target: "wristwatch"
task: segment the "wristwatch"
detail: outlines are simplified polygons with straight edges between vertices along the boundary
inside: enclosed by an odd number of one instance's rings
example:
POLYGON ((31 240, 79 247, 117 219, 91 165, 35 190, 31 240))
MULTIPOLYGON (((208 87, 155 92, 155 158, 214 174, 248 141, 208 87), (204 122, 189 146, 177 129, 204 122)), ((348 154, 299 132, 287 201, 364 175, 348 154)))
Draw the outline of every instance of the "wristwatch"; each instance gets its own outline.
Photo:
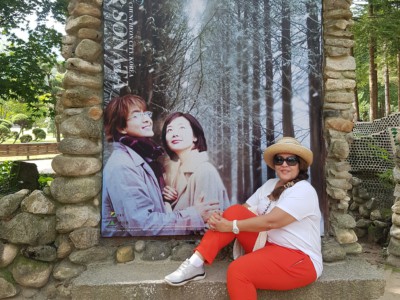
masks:
POLYGON ((233 220, 233 225, 232 232, 235 234, 239 234, 239 232, 240 232, 238 227, 237 224, 237 220, 233 220))

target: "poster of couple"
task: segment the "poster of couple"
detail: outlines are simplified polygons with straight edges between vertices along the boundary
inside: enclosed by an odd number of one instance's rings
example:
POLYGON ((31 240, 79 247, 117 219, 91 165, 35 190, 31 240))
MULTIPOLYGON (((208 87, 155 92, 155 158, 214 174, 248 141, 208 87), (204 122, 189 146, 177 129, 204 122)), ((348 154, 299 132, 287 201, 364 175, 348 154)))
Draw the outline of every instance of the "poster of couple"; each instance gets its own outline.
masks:
MULTIPOLYGON (((101 232, 103 237, 201 235, 207 228, 205 220, 216 210, 222 211, 232 204, 243 203, 268 179, 276 175, 262 160, 263 150, 283 136, 293 136, 317 153, 321 153, 320 147, 322 94, 321 3, 315 0, 287 1, 173 0, 157 1, 135 0, 112 0, 104 2, 104 115, 102 221, 101 232)), ((321 177, 311 171, 312 180, 321 177)))

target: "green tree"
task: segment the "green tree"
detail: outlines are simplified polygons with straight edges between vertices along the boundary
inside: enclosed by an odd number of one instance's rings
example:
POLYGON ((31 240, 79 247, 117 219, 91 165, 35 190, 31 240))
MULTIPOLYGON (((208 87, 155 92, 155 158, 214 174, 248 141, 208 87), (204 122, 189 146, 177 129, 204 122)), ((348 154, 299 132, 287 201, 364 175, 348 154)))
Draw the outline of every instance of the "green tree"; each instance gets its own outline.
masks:
POLYGON ((2 143, 7 140, 10 136, 11 132, 9 128, 0 123, 0 143, 2 143))
POLYGON ((15 144, 15 142, 24 131, 25 129, 29 129, 32 128, 32 124, 33 124, 32 120, 27 116, 23 114, 18 114, 14 116, 12 122, 14 123, 12 124, 18 125, 20 126, 20 130, 14 141, 15 144))
POLYGON ((17 28, 24 28, 27 23, 27 16, 34 14, 36 14, 39 21, 47 20, 45 19, 49 16, 51 16, 58 21, 63 22, 66 13, 67 1, 65 0, 2 0, 0 3, 0 27, 7 30, 17 28))
POLYGON ((46 26, 45 21, 50 17, 58 21, 64 22, 66 14, 67 0, 2 0, 0 3, 0 29, 3 38, 0 42, 0 90, 0 100, 7 101, 14 100, 26 103, 36 112, 38 110, 35 104, 40 102, 40 98, 47 94, 52 96, 45 99, 51 103, 55 103, 55 94, 49 80, 53 73, 54 68, 57 64, 58 50, 61 45, 61 34, 54 29, 46 26), (36 15, 37 24, 35 28, 26 30, 28 28, 29 18, 36 15), (26 40, 17 36, 16 30, 21 30, 29 34, 26 40))
POLYGON ((6 141, 7 139, 11 137, 11 130, 10 130, 12 126, 12 122, 9 121, 4 119, 0 119, 0 143, 2 143, 6 141))
POLYGON ((370 109, 369 116, 370 120, 384 116, 391 112, 399 109, 399 102, 400 96, 398 91, 399 85, 399 71, 400 65, 397 58, 400 54, 400 1, 380 0, 369 0, 367 5, 365 1, 355 2, 355 7, 353 11, 355 22, 353 29, 355 42, 355 49, 354 54, 357 66, 356 72, 357 84, 357 90, 359 102, 360 114, 357 118, 366 120, 365 109, 370 109), (369 104, 372 103, 374 107, 369 104))
POLYGON ((47 139, 46 138, 46 133, 43 129, 39 128, 34 128, 32 131, 32 132, 34 135, 34 141, 43 140, 47 139))
POLYGON ((12 122, 4 119, 0 119, 0 125, 7 127, 9 130, 12 126, 12 122))

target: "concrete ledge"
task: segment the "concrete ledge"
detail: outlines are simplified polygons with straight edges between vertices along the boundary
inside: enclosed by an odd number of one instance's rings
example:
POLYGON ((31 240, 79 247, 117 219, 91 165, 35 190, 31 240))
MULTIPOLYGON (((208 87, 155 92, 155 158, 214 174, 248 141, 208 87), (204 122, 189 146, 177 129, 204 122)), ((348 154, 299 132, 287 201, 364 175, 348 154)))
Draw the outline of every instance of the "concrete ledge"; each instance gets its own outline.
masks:
MULTIPOLYGON (((193 300, 208 299, 217 300, 228 299, 225 282, 225 274, 228 265, 227 261, 218 262, 206 267, 207 277, 203 280, 189 283, 181 287, 171 287, 163 282, 163 277, 177 268, 180 263, 171 261, 153 262, 135 262, 124 264, 107 263, 88 266, 87 270, 78 277, 73 280, 72 298, 81 300, 88 299, 105 300, 118 299, 178 299, 193 300)), ((384 294, 385 280, 384 270, 370 264, 361 258, 351 257, 345 261, 331 264, 325 264, 323 274, 318 281, 307 287, 288 291, 268 291, 264 290, 258 292, 258 299, 262 299, 331 300, 351 299, 356 300, 377 299, 384 294)))

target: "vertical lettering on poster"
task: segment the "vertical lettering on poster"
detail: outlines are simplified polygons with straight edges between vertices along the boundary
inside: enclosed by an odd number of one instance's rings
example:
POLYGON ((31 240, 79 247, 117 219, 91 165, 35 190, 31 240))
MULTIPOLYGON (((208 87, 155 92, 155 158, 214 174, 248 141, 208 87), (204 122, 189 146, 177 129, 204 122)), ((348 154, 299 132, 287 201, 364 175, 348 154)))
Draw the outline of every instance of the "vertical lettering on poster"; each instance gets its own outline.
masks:
POLYGON ((103 9, 104 21, 104 102, 105 106, 113 97, 119 96, 121 90, 129 85, 130 80, 133 76, 134 72, 134 28, 135 24, 133 10, 134 2, 123 0, 112 0, 104 3, 103 9))

